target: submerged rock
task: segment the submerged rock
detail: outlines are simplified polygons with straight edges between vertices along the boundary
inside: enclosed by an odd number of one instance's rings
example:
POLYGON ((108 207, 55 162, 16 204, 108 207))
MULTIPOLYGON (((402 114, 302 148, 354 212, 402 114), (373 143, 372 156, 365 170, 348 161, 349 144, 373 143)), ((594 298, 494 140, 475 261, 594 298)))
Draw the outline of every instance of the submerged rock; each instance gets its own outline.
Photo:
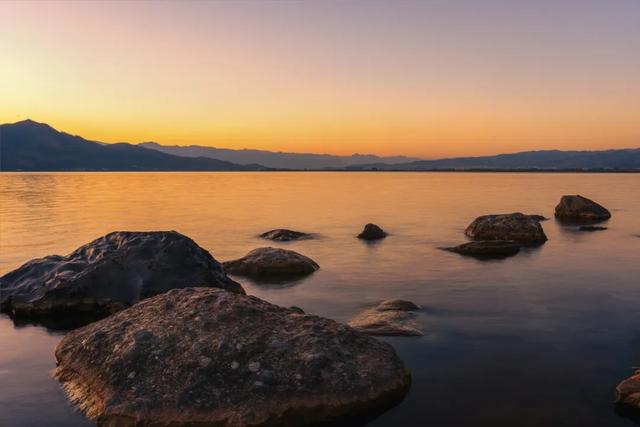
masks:
POLYGON ((364 240, 376 240, 384 238, 387 236, 387 233, 377 225, 370 223, 365 225, 363 230, 357 237, 364 240))
POLYGON ((304 240, 313 239, 314 237, 312 234, 296 231, 285 229, 274 229, 261 234, 260 237, 264 239, 275 241, 287 241, 304 240))
POLYGON ((605 208, 599 204, 589 199, 579 195, 564 195, 555 209, 555 216, 561 220, 576 221, 585 221, 589 222, 594 221, 602 221, 610 218, 611 216, 610 212, 605 208))
POLYGON ((141 302, 108 318, 74 331, 63 338, 55 352, 57 363, 56 376, 63 384, 70 398, 92 420, 101 425, 135 426, 142 425, 173 426, 202 425, 231 426, 288 426, 313 425, 360 416, 384 409, 396 403, 404 396, 410 385, 410 374, 391 346, 334 321, 271 304, 257 298, 211 288, 188 288, 173 291, 141 302))
POLYGON ((319 265, 311 259, 294 251, 270 247, 256 248, 243 257, 239 259, 224 262, 223 264, 226 271, 232 274, 249 277, 255 279, 261 280, 278 279, 293 279, 303 277, 312 273, 319 269, 319 265))
POLYGON ((369 335, 394 336, 420 336, 424 334, 418 329, 414 312, 421 308, 410 301, 400 300, 385 300, 375 306, 360 313, 349 322, 349 326, 369 335))
POLYGON ((520 251, 520 244, 511 240, 483 240, 465 243, 454 247, 442 248, 445 250, 457 253, 462 255, 488 259, 493 258, 503 258, 515 255, 520 251))
POLYGON ((603 231, 608 229, 607 227, 597 226, 580 226, 578 230, 581 231, 587 231, 591 232, 596 231, 603 231))
POLYGON ((520 213, 512 213, 510 214, 504 214, 486 215, 478 217, 466 228, 465 233, 467 236, 475 240, 494 240, 505 241, 512 240, 520 243, 533 244, 541 244, 545 242, 547 238, 540 223, 539 215, 527 215, 520 213))
POLYGON ((32 260, 0 278, 0 309, 14 317, 42 318, 58 316, 68 318, 72 316, 85 317, 87 321, 102 317, 123 309, 142 299, 162 293, 174 288, 189 286, 213 286, 244 294, 242 286, 227 277, 222 266, 212 255, 189 238, 174 231, 158 231, 154 232, 113 232, 83 246, 66 256, 54 255, 32 260))
POLYGON ((635 409, 640 409, 640 370, 636 370, 634 374, 629 378, 621 382, 616 388, 616 402, 626 405, 635 409))

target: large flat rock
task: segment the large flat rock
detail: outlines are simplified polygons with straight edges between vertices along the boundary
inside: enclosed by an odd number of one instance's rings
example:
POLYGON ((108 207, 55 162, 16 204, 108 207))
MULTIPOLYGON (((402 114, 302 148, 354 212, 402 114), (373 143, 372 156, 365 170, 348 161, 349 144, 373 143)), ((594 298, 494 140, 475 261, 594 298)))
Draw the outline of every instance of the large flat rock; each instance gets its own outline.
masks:
POLYGON ((100 318, 130 306, 141 299, 186 286, 209 286, 222 288, 241 293, 245 293, 240 285, 227 277, 222 266, 212 255, 189 238, 174 231, 158 231, 154 232, 113 232, 83 246, 66 256, 54 255, 32 260, 0 278, 0 309, 14 317, 38 318, 55 317, 87 317, 87 321, 100 318))
POLYGON ((117 426, 149 425, 160 426, 214 425, 219 426, 290 426, 313 425, 374 413, 395 404, 404 396, 410 384, 410 374, 391 346, 332 320, 305 314, 298 309, 283 308, 253 297, 211 288, 186 288, 169 292, 143 301, 110 317, 69 333, 60 343, 55 352, 57 363, 56 377, 62 382, 69 396, 89 418, 100 425, 117 426))

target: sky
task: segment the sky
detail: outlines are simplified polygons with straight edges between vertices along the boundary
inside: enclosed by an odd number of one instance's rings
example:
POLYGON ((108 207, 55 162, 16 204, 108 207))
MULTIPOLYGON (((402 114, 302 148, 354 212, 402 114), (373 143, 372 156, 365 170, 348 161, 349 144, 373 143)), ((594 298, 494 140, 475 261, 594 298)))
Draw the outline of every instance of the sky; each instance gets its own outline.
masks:
POLYGON ((299 152, 399 154, 428 158, 502 153, 538 149, 594 149, 640 147, 640 0, 547 0, 315 1, 0 2, 0 123, 30 118, 90 139, 108 142, 155 141, 164 144, 249 148, 299 152))

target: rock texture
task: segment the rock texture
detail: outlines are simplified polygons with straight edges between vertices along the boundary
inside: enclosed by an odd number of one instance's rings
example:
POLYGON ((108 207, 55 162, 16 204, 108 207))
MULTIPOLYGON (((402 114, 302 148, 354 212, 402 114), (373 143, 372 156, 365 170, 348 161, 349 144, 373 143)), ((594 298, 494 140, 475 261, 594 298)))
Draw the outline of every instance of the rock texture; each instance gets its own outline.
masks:
POLYGON ((312 234, 296 231, 285 229, 274 229, 261 234, 260 237, 264 239, 275 241, 286 241, 305 240, 315 238, 312 234))
POLYGON ((609 219, 611 216, 610 212, 605 208, 599 204, 589 199, 579 195, 564 195, 555 209, 555 216, 560 219, 571 221, 585 221, 589 222, 594 221, 601 221, 609 219))
POLYGON ((143 301, 108 318, 74 331, 63 338, 55 352, 57 363, 56 376, 64 385, 69 397, 92 420, 103 426, 288 426, 315 425, 378 411, 398 402, 410 386, 410 374, 391 346, 334 321, 273 305, 257 298, 211 288, 187 288, 172 291, 143 301))
POLYGON ((256 248, 240 259, 224 262, 223 264, 226 271, 232 274, 248 277, 259 280, 269 280, 292 279, 303 277, 312 273, 319 269, 319 265, 311 259, 294 251, 270 247, 256 248))
POLYGON ((54 255, 32 260, 0 278, 0 309, 12 316, 29 318, 86 316, 88 321, 100 318, 125 308, 142 299, 165 292, 170 289, 188 286, 213 286, 244 294, 241 286, 227 277, 221 264, 191 239, 174 231, 152 232, 113 232, 83 246, 66 256, 54 255))
POLYGON ((602 231, 607 230, 607 227, 597 226, 580 226, 578 230, 581 231, 587 231, 591 232, 596 231, 602 231))
POLYGON ((381 228, 377 225, 370 223, 365 225, 363 230, 357 237, 364 240, 376 240, 384 238, 387 236, 387 233, 381 228))
POLYGON ((617 402, 626 405, 636 409, 640 409, 640 370, 636 370, 634 374, 629 378, 621 382, 616 388, 616 398, 617 402))
POLYGON ((498 240, 503 241, 510 240, 526 244, 541 244, 545 242, 547 238, 540 223, 540 216, 536 215, 527 215, 520 213, 512 213, 508 214, 485 215, 477 218, 466 228, 465 233, 467 236, 475 240, 498 240))
POLYGON ((410 301, 400 300, 384 300, 377 305, 360 313, 349 322, 350 326, 362 332, 370 335, 393 336, 419 336, 423 335, 417 326, 415 312, 421 308, 410 301))
POLYGON ((468 256, 487 259, 496 258, 503 258, 515 255, 520 251, 520 244, 514 241, 509 240, 505 241, 499 240, 483 240, 465 243, 454 247, 442 248, 445 250, 468 256))

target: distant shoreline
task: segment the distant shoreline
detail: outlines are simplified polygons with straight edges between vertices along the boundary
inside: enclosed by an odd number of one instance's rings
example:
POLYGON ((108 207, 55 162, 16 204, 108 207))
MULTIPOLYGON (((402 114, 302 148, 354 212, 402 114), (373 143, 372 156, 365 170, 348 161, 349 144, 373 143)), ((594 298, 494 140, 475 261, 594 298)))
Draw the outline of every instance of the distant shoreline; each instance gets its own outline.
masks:
POLYGON ((570 169, 556 170, 522 169, 467 169, 463 170, 449 169, 419 170, 389 169, 360 169, 356 170, 340 169, 278 169, 256 170, 117 170, 112 170, 4 170, 0 170, 0 174, 39 173, 262 173, 285 172, 298 172, 321 173, 325 172, 358 173, 440 173, 529 173, 533 174, 544 173, 550 174, 555 173, 608 174, 633 174, 640 173, 640 170, 633 169, 631 170, 574 170, 570 169))

